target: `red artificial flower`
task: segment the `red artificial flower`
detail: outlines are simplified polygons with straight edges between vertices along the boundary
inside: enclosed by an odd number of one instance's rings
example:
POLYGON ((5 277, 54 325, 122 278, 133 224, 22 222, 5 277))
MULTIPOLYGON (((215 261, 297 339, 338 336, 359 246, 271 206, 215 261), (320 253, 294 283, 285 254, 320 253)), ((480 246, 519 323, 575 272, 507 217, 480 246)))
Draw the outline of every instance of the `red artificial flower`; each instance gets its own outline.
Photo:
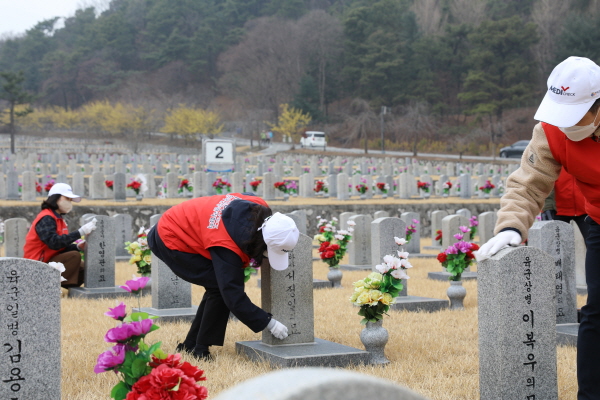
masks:
POLYGON ((42 189, 41 185, 37 182, 35 182, 36 187, 36 191, 37 193, 41 193, 42 189))
POLYGON ((438 240, 442 239, 442 231, 440 230, 438 230, 436 231, 437 235, 435 238, 436 241, 440 241, 438 240))
POLYGON ((326 250, 321 254, 321 258, 324 259, 333 258, 335 256, 335 252, 330 250, 326 250))
POLYGON ((325 227, 324 225, 319 228, 319 233, 321 233, 325 232, 325 227))
POLYGON ((45 185, 44 190, 47 192, 49 192, 53 185, 54 185, 53 181, 52 181, 50 182, 49 182, 45 185))
POLYGON ((447 256, 444 252, 438 254, 437 259, 440 263, 442 263, 446 262, 447 258, 447 256))
POLYGON ((126 400, 203 400, 207 398, 208 393, 206 388, 196 384, 193 377, 189 376, 181 369, 171 367, 166 364, 161 364, 152 370, 150 374, 142 377, 133 385, 131 392, 128 393, 126 400))
POLYGON ((105 180, 105 183, 106 187, 111 188, 113 188, 114 182, 115 181, 109 180, 105 180))
POLYGON ((140 188, 141 187, 141 183, 138 181, 133 181, 128 184, 127 183, 127 188, 132 188, 130 189, 136 190, 140 188))
POLYGON ((467 260, 472 260, 474 257, 473 253, 471 252, 473 251, 468 251, 465 253, 466 255, 467 260))
POLYGON ((320 247, 318 251, 321 252, 325 251, 329 246, 330 244, 330 242, 326 242, 328 241, 324 242, 323 242, 320 247))
POLYGON ((471 251, 476 251, 480 249, 478 248, 480 248, 478 244, 474 243, 471 243, 471 251))
POLYGON ((339 249, 341 247, 337 244, 333 244, 328 247, 328 250, 335 251, 339 249))

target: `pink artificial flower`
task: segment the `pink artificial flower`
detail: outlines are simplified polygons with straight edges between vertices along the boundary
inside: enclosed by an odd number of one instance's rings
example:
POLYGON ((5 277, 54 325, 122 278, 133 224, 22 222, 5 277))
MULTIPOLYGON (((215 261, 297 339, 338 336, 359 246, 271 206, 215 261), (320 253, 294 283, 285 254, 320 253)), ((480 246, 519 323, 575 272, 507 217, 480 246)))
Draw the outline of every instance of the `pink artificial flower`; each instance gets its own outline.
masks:
POLYGON ((464 235, 462 234, 457 234, 453 235, 454 238, 460 241, 461 240, 463 239, 464 235))
POLYGON ((460 226, 459 228, 462 233, 466 233, 470 231, 470 229, 468 227, 464 226, 460 226))
POLYGON ((131 280, 126 281, 125 285, 119 286, 123 289, 131 293, 137 294, 141 290, 146 287, 147 282, 151 279, 148 277, 135 277, 131 280))
POLYGON ((450 254, 458 254, 458 251, 456 247, 454 246, 450 246, 446 249, 445 253, 449 255, 450 254))
POLYGON ((125 345, 121 344, 116 344, 114 347, 107 351, 100 354, 98 357, 96 366, 94 368, 94 373, 102 373, 113 369, 117 372, 116 367, 124 363, 126 351, 125 345))
POLYGON ((125 323, 118 326, 107 331, 105 338, 106 342, 120 343, 124 343, 132 337, 137 336, 142 336, 148 333, 152 327, 153 323, 151 319, 145 319, 145 320, 130 322, 132 323, 125 323))
POLYGON ((459 251, 463 253, 466 253, 471 250, 471 243, 469 242, 460 241, 455 244, 459 251))
POLYGON ((105 315, 110 317, 116 320, 123 321, 123 320, 127 314, 126 313, 126 305, 122 302, 120 302, 117 306, 113 308, 109 308, 109 311, 104 314, 105 315))
POLYGON ((149 332, 153 325, 153 323, 152 319, 146 319, 139 321, 135 321, 129 324, 130 326, 130 330, 131 336, 141 336, 146 334, 149 333, 149 332))

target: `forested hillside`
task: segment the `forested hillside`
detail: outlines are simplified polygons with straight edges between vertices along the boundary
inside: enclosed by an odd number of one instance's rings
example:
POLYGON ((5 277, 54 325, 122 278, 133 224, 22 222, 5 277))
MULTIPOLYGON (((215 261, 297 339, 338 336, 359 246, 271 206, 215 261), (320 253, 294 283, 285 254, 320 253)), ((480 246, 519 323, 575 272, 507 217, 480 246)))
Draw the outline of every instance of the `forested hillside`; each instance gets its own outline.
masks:
POLYGON ((0 39, 0 71, 24 71, 23 88, 36 96, 35 107, 57 106, 72 111, 94 101, 120 102, 164 113, 180 104, 218 111, 224 121, 276 120, 282 104, 288 103, 310 114, 314 123, 337 124, 331 132, 342 132, 347 140, 355 139, 365 130, 377 131, 378 115, 383 105, 393 112, 385 121, 398 140, 410 141, 416 131, 457 136, 482 134, 494 140, 519 125, 532 126, 531 116, 519 116, 518 109, 537 105, 545 89, 545 79, 555 64, 570 55, 582 55, 599 62, 600 0, 151 0, 112 0, 108 9, 98 14, 93 8, 80 9, 57 30, 55 20, 41 21, 22 36, 0 39), (361 119, 364 129, 355 128, 361 119))

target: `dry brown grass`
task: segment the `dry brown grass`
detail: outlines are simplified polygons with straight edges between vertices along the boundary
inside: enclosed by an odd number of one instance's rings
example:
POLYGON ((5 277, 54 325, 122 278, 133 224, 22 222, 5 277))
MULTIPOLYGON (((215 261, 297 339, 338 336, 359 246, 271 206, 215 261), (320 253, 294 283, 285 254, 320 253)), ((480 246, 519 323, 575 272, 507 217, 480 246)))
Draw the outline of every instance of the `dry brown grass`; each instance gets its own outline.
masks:
MULTIPOLYGON (((445 311, 433 313, 391 312, 384 322, 390 337, 385 353, 392 363, 384 367, 358 366, 348 369, 388 379, 408 387, 429 398, 437 400, 474 399, 479 398, 478 373, 477 289, 475 281, 467 281, 463 283, 467 291, 464 311, 445 311)), ((118 381, 113 373, 93 374, 96 356, 110 347, 102 340, 106 330, 114 326, 113 320, 103 315, 109 306, 114 306, 116 300, 83 300, 62 298, 62 353, 63 399, 75 400, 108 399, 110 389, 118 381)), ((357 311, 347 300, 352 292, 351 283, 364 277, 366 272, 344 270, 343 289, 314 290, 315 308, 315 337, 362 349, 359 334, 362 328, 357 311)), ((230 322, 224 347, 211 349, 217 359, 211 363, 199 362, 184 354, 184 359, 205 369, 208 379, 206 384, 212 397, 218 393, 243 381, 272 370, 267 364, 252 363, 235 353, 235 342, 243 340, 260 340, 260 334, 255 334, 239 322, 230 322)), ((427 280, 427 272, 440 270, 439 263, 433 259, 412 258, 414 268, 410 271, 409 294, 444 299, 448 282, 427 280)), ((571 399, 576 397, 575 348, 558 347, 559 399, 571 399)), ((188 323, 159 323, 161 329, 149 335, 148 342, 162 341, 164 351, 173 352, 177 343, 182 340, 188 330, 188 323)), ((134 267, 120 262, 117 266, 117 284, 122 284, 135 272, 134 267)), ((260 295, 255 276, 247 283, 247 293, 256 304, 260 304, 260 295)), ((314 277, 326 280, 327 268, 322 262, 314 261, 314 277)), ((204 291, 200 288, 193 287, 193 303, 198 304, 204 291)), ((142 299, 142 306, 150 306, 151 298, 147 296, 142 299)), ((129 306, 136 305, 134 299, 124 299, 129 306)), ((577 302, 582 305, 586 299, 580 295, 577 302)))

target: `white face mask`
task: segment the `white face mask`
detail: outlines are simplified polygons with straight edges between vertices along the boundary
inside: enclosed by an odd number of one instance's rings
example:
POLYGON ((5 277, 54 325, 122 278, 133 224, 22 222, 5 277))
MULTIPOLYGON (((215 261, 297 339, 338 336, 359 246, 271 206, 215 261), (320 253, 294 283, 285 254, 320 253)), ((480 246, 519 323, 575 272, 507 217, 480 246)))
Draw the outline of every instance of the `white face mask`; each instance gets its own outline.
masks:
POLYGON ((71 211, 73 206, 71 201, 67 199, 63 196, 61 196, 61 198, 57 201, 58 211, 58 212, 62 214, 66 214, 71 211))
POLYGON ((565 128, 559 128, 567 137, 569 140, 577 142, 582 140, 592 135, 596 130, 598 126, 594 125, 594 123, 600 110, 600 107, 595 117, 591 124, 583 126, 576 126, 565 128))

